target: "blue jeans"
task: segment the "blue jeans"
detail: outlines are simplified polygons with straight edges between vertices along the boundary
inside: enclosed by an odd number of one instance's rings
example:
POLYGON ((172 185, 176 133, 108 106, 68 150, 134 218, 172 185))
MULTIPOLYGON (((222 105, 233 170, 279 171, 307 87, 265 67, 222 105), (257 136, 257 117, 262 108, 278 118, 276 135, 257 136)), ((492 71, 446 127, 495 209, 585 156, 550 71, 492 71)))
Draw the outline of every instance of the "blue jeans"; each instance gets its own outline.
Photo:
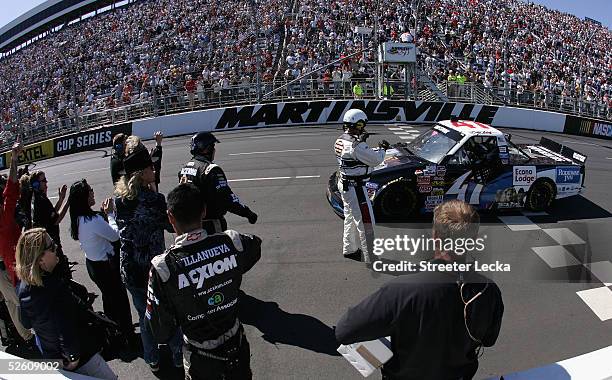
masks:
MULTIPOLYGON (((157 342, 145 320, 145 313, 147 298, 146 289, 133 287, 127 287, 132 297, 133 303, 139 315, 139 319, 140 333, 143 345, 143 357, 146 363, 159 363, 159 350, 157 342)), ((175 364, 182 363, 182 349, 183 341, 181 329, 177 329, 177 331, 173 338, 167 343, 173 356, 173 361, 175 364)))

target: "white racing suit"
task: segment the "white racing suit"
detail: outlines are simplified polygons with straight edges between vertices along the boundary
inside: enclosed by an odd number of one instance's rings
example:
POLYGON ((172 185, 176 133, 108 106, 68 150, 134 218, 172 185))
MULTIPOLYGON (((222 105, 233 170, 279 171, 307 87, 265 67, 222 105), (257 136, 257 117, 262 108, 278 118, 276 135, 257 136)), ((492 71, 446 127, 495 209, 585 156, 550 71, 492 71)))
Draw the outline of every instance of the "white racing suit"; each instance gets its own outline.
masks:
POLYGON ((370 201, 365 186, 372 168, 383 162, 386 152, 382 149, 372 149, 366 143, 359 140, 357 136, 345 133, 336 140, 334 148, 339 165, 339 171, 338 186, 344 205, 343 255, 349 255, 361 248, 365 263, 371 262, 371 257, 374 235, 373 225, 375 221, 370 201))

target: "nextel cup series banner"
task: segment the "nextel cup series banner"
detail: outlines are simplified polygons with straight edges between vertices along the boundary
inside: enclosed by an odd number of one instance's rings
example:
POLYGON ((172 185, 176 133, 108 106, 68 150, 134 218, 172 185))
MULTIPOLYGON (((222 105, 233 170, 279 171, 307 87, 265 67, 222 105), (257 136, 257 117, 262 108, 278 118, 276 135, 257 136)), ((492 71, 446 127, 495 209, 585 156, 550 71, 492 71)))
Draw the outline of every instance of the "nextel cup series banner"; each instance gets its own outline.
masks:
POLYGON ((54 139, 55 156, 62 156, 111 146, 113 136, 119 133, 123 133, 129 135, 132 133, 132 124, 130 123, 123 124, 95 129, 82 132, 61 137, 54 139))
MULTIPOLYGON (((52 140, 47 140, 40 142, 36 143, 25 146, 23 151, 20 155, 18 159, 19 165, 25 164, 46 159, 54 157, 53 144, 52 140)), ((6 167, 11 162, 12 153, 9 151, 4 154, 4 161, 6 167)))

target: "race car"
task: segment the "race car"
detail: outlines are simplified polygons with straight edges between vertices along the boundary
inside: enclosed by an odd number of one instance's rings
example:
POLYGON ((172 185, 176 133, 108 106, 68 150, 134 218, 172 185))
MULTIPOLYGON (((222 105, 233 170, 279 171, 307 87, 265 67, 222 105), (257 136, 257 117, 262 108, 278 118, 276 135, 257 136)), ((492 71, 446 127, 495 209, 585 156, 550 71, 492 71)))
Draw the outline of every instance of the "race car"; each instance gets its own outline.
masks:
MULTIPOLYGON (((399 143, 387 150, 384 162, 374 169, 366 186, 377 222, 407 221, 412 217, 429 213, 439 204, 446 200, 457 199, 463 200, 480 210, 519 209, 524 208, 536 211, 548 209, 554 200, 579 194, 584 186, 586 156, 542 136, 539 144, 515 144, 510 141, 511 136, 483 123, 460 120, 447 120, 438 123, 409 143, 399 143)), ((331 175, 327 192, 327 198, 337 216, 343 217, 343 205, 337 186, 337 172, 331 175)))

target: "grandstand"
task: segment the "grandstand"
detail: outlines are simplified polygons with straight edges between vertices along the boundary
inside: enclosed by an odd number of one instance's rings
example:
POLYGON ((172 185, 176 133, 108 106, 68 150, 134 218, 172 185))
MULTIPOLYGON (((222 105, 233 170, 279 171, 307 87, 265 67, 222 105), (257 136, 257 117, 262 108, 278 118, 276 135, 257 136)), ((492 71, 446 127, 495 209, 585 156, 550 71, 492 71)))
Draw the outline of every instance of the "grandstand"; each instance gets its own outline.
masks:
POLYGON ((376 44, 387 41, 414 41, 419 49, 419 75, 407 78, 404 70, 390 66, 386 71, 387 81, 396 88, 394 96, 399 99, 434 100, 439 99, 546 109, 612 120, 612 31, 598 24, 520 0, 435 0, 413 1, 383 0, 372 1, 290 0, 205 0, 67 1, 49 0, 0 29, 0 146, 10 143, 18 133, 25 140, 35 140, 74 130, 143 117, 234 104, 322 98, 352 98, 353 83, 364 83, 364 98, 375 98, 376 44), (368 35, 355 33, 356 27, 374 30, 368 35), (271 91, 299 77, 297 81, 277 91, 271 91), (353 55, 328 68, 329 62, 353 55))

